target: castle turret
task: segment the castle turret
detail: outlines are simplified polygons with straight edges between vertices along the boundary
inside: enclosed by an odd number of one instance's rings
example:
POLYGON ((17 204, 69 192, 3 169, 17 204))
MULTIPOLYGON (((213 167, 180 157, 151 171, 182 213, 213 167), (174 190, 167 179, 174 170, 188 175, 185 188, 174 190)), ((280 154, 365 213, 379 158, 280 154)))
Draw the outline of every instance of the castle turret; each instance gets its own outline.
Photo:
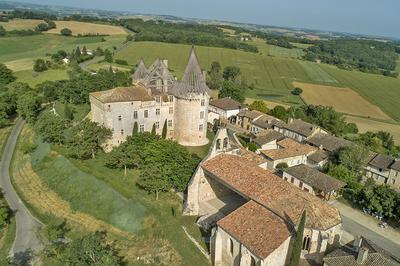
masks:
POLYGON ((209 98, 208 88, 206 84, 206 80, 200 67, 194 48, 193 47, 181 82, 176 82, 170 92, 175 97, 175 106, 174 137, 180 144, 188 146, 199 146, 207 144, 208 140, 206 136, 207 128, 207 121, 209 98))
POLYGON ((140 59, 140 61, 137 68, 132 76, 132 80, 135 82, 136 81, 140 81, 147 77, 148 73, 149 74, 148 70, 145 65, 143 59, 140 59))

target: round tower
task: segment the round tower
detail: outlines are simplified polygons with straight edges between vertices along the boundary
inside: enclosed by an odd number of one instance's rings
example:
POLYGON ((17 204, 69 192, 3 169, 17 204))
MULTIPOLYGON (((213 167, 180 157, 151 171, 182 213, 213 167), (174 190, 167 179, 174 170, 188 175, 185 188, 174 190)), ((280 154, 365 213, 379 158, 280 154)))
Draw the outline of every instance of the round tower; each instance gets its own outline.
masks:
POLYGON ((176 141, 185 146, 201 146, 208 143, 207 134, 207 119, 208 113, 209 95, 205 77, 200 67, 194 48, 193 47, 181 82, 176 82, 171 92, 174 96, 175 106, 174 137, 176 141))

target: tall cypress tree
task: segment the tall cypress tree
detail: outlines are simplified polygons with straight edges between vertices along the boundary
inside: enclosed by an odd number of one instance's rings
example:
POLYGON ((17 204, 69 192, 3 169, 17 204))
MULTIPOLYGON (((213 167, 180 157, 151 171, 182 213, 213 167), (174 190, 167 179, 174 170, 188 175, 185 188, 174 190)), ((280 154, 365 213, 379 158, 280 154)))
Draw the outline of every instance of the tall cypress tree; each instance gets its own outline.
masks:
POLYGON ((132 135, 137 135, 138 133, 138 124, 135 120, 133 128, 132 135))
POLYGON ((289 266, 298 266, 300 262, 301 250, 302 252, 303 237, 306 220, 306 210, 304 210, 302 214, 301 219, 296 232, 295 242, 294 242, 290 260, 289 266))
POLYGON ((157 125, 153 124, 151 132, 152 135, 156 135, 156 126, 157 125))
POLYGON ((167 119, 165 119, 165 120, 162 131, 162 138, 165 139, 166 139, 167 135, 167 119))

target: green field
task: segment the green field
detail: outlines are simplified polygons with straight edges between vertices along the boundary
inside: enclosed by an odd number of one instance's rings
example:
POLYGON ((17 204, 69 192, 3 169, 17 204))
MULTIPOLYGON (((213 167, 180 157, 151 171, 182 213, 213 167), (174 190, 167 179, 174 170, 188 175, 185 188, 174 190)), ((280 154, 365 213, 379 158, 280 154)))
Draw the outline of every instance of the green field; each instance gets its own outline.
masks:
POLYGON ((303 49, 309 46, 310 45, 295 43, 291 43, 294 45, 299 48, 297 48, 289 49, 273 45, 267 44, 265 40, 263 39, 255 38, 252 40, 252 44, 256 45, 261 55, 268 55, 276 57, 287 58, 301 58, 304 54, 304 53, 303 49))
POLYGON ((337 83, 337 80, 326 72, 317 64, 307 61, 300 61, 300 63, 314 82, 317 83, 337 83))
POLYGON ((17 81, 20 82, 28 83, 30 86, 34 86, 43 82, 48 81, 52 81, 68 79, 67 70, 65 69, 50 69, 43 72, 35 72, 32 70, 24 70, 15 72, 15 76, 17 77, 17 81))

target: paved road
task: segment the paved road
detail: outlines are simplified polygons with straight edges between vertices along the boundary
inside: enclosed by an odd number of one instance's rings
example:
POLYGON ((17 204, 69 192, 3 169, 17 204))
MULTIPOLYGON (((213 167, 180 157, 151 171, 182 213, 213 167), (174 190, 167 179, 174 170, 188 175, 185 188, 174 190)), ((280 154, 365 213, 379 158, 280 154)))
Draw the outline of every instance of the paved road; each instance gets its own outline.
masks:
POLYGON ((29 260, 31 252, 40 250, 41 245, 36 235, 37 230, 43 225, 37 219, 32 216, 15 191, 11 183, 9 173, 9 169, 12 157, 18 136, 22 128, 24 122, 21 118, 15 126, 8 139, 2 156, 0 168, 0 186, 2 187, 5 197, 11 208, 15 213, 16 221, 16 237, 10 252, 10 256, 14 258, 17 261, 24 261, 29 260))

